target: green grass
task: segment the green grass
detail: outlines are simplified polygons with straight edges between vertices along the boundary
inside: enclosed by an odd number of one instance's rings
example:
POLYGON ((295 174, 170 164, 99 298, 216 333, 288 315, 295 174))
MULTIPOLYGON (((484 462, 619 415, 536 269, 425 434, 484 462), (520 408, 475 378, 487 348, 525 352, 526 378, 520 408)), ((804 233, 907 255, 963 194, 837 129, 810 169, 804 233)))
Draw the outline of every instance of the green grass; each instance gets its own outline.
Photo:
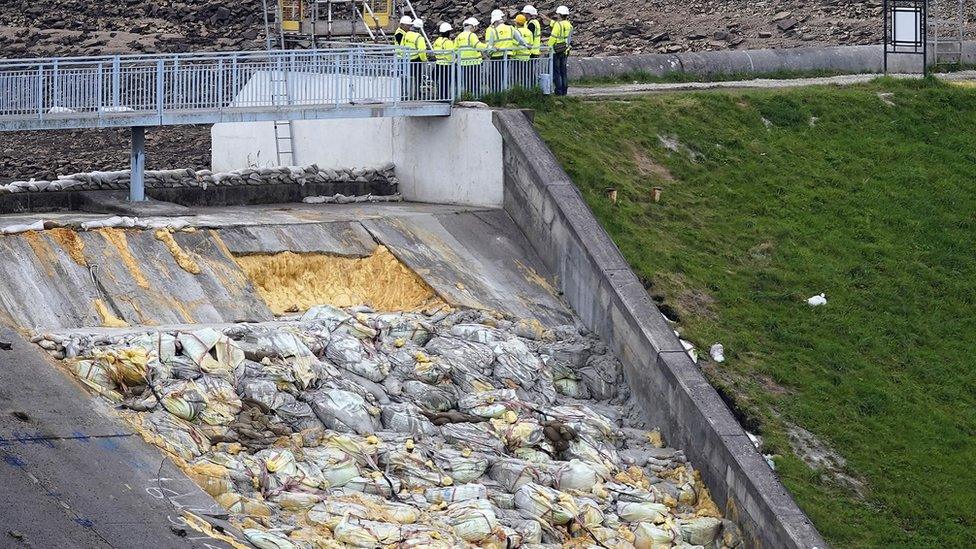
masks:
POLYGON ((976 535, 976 185, 976 90, 925 81, 878 80, 870 84, 846 88, 818 87, 778 91, 681 93, 600 102, 560 99, 542 105, 536 116, 537 126, 649 290, 680 315, 682 332, 704 352, 714 342, 724 343, 728 362, 705 370, 750 428, 759 431, 777 455, 778 473, 823 534, 838 547, 972 547, 976 535), (793 454, 784 430, 789 422, 811 430, 848 460, 847 471, 867 483, 863 497, 811 470, 793 454), (804 299, 825 291, 829 305, 811 309, 804 299), (682 145, 676 153, 663 147, 657 136, 672 136, 682 145), (651 202, 651 186, 664 186, 662 203, 651 202), (619 190, 619 203, 613 206, 605 196, 607 186, 619 190), (888 106, 877 95, 884 92, 896 106, 888 106))

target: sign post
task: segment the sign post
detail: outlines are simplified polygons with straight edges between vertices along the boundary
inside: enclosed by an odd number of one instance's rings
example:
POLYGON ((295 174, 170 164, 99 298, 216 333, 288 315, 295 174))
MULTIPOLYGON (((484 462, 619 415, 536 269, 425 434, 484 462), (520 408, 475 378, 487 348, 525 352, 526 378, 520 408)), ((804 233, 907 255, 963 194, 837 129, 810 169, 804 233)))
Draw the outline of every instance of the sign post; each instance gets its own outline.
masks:
POLYGON ((927 41, 927 8, 928 0, 884 0, 883 10, 884 18, 884 73, 888 74, 888 59, 890 54, 909 55, 920 55, 922 59, 922 69, 923 75, 927 75, 928 62, 927 41))

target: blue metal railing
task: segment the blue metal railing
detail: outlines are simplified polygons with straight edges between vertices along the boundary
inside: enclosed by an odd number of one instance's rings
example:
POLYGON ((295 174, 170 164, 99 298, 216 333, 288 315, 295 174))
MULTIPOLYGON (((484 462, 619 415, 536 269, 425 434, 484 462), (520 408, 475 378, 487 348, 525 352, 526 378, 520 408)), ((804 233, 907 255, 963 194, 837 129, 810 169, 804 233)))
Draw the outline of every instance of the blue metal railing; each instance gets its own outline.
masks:
MULTIPOLYGON (((162 114, 173 112, 304 106, 327 106, 361 101, 384 102, 402 102, 401 81, 406 70, 406 62, 395 55, 394 48, 360 48, 297 51, 129 56, 0 61, 0 117, 43 119, 47 116, 96 116, 121 113, 162 114)), ((453 97, 431 97, 430 101, 451 101, 453 97)))
POLYGON ((500 59, 487 59, 476 67, 462 65, 457 52, 449 52, 450 64, 413 64, 403 50, 393 46, 337 44, 323 49, 250 52, 204 53, 37 59, 0 60, 0 129, 30 129, 31 121, 114 118, 179 115, 178 120, 191 120, 194 113, 224 113, 232 111, 333 108, 345 105, 368 104, 400 104, 406 102, 449 103, 462 96, 475 97, 516 87, 545 87, 552 69, 549 56, 519 61, 505 51, 500 59))

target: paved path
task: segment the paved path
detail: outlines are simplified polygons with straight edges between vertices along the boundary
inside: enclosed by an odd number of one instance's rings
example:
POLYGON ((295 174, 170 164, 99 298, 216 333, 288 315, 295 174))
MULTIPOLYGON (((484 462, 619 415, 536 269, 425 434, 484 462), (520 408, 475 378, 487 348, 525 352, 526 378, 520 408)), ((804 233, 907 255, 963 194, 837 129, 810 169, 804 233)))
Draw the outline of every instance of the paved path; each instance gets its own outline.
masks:
MULTIPOLYGON (((846 86, 868 82, 879 77, 879 74, 856 74, 836 76, 787 79, 759 79, 707 82, 622 84, 620 85, 593 87, 572 87, 569 92, 570 96, 586 98, 615 97, 656 93, 725 89, 775 89, 822 85, 846 86)), ((956 72, 935 74, 936 78, 947 81, 967 81, 976 80, 976 71, 960 71, 956 72)), ((896 78, 920 78, 919 74, 892 74, 896 78)))

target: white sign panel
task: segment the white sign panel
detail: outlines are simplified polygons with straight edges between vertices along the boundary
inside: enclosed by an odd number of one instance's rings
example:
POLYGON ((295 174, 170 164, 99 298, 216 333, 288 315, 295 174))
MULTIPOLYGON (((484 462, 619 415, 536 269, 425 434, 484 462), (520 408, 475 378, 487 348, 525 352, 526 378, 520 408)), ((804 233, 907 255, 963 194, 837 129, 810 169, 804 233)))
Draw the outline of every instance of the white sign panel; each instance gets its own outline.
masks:
POLYGON ((920 8, 900 7, 894 10, 893 32, 894 30, 893 43, 898 46, 922 46, 922 20, 920 8))

